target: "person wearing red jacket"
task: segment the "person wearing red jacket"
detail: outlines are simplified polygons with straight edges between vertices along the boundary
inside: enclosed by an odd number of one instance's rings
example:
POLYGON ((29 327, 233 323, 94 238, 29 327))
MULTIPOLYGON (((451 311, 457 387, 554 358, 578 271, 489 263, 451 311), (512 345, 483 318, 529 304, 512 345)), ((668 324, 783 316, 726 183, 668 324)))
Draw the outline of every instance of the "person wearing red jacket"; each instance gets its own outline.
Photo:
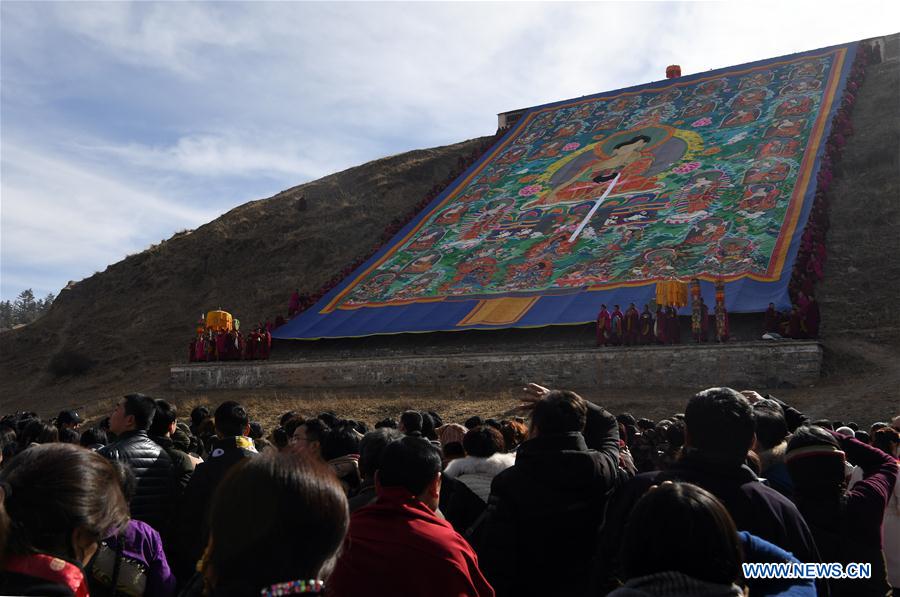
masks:
POLYGON ((376 473, 377 502, 353 512, 344 546, 328 585, 328 597, 355 597, 362 595, 416 596, 421 595, 464 595, 472 597, 494 597, 494 591, 481 572, 476 554, 467 541, 454 530, 450 523, 435 514, 440 497, 442 465, 440 451, 424 438, 408 436, 390 443, 385 449, 380 468, 376 473))

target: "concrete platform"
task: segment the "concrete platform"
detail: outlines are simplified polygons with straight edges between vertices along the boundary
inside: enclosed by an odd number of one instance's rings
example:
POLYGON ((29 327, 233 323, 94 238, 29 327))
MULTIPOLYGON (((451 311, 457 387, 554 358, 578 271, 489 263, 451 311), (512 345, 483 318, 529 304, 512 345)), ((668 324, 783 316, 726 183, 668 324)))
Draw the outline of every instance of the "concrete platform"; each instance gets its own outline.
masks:
POLYGON ((540 381, 558 387, 588 388, 671 387, 693 388, 726 385, 742 388, 796 387, 816 383, 821 373, 823 349, 818 341, 756 341, 719 344, 590 348, 537 348, 530 350, 425 354, 394 354, 336 358, 332 354, 320 359, 307 352, 303 358, 287 361, 260 361, 182 364, 170 367, 170 387, 175 390, 249 389, 258 388, 328 389, 372 387, 410 388, 443 387, 478 389, 504 389, 529 381, 540 381))

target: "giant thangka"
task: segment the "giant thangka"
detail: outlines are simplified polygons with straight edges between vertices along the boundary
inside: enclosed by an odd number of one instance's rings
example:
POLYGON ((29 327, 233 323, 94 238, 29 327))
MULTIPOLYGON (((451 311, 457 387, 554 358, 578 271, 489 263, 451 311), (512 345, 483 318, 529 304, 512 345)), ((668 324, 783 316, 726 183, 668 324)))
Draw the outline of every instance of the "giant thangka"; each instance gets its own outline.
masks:
POLYGON ((601 303, 642 306, 653 299, 656 281, 700 279, 708 303, 713 303, 713 282, 725 281, 726 304, 731 312, 763 312, 770 302, 788 308, 788 283, 815 189, 816 175, 833 115, 839 103, 856 45, 848 44, 531 108, 491 150, 373 257, 313 307, 277 330, 275 337, 302 339, 394 333, 575 324, 593 320, 601 303))

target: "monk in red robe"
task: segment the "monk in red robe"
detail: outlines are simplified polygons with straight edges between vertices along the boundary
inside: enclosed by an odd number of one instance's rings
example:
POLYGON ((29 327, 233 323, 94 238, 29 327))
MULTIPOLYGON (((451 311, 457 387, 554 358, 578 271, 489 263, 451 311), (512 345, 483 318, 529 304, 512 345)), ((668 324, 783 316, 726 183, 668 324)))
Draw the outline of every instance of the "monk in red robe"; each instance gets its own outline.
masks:
POLYGON ((614 310, 611 315, 611 341, 614 346, 618 346, 622 344, 624 328, 624 316, 620 309, 619 305, 615 305, 614 310))
POLYGON ((790 338, 799 339, 803 337, 803 318, 800 310, 797 305, 793 305, 787 322, 783 324, 784 331, 785 331, 784 335, 790 338))
POLYGON ((189 362, 195 362, 196 360, 196 339, 195 339, 190 342, 189 347, 189 362))
POLYGON ((215 360, 225 360, 226 356, 227 342, 227 337, 226 332, 220 331, 216 333, 214 342, 215 346, 215 360))
POLYGON ((653 316, 649 310, 649 305, 645 304, 644 311, 640 314, 639 323, 640 343, 643 345, 652 344, 654 340, 654 320, 653 316))
POLYGON ((640 333, 640 314, 637 310, 635 304, 631 303, 625 313, 624 330, 624 337, 625 345, 629 345, 629 346, 638 344, 640 333))
POLYGON ((255 360, 257 357, 257 351, 259 343, 259 336, 257 331, 253 330, 248 336, 246 344, 246 349, 245 356, 246 360, 255 360))
POLYGON ((597 317, 596 342, 596 346, 606 346, 609 340, 611 323, 610 319, 610 315, 605 304, 603 303, 597 317))
POLYGON ((666 323, 667 321, 666 338, 668 344, 681 344, 681 333, 677 309, 672 306, 667 306, 667 316, 666 323))
POLYGON ((662 344, 667 344, 667 335, 666 335, 668 323, 667 322, 667 311, 662 306, 658 305, 657 307, 654 333, 657 343, 662 344))

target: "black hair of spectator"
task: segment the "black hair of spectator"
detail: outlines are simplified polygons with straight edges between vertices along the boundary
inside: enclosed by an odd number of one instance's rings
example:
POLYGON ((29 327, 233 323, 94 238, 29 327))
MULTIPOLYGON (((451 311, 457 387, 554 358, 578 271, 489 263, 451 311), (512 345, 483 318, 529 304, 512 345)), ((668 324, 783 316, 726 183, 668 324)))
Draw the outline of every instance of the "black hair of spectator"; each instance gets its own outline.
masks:
POLYGON ((368 426, 365 422, 361 421, 350 420, 348 423, 352 425, 355 430, 362 435, 364 435, 369 432, 368 426))
POLYGON ((871 436, 868 432, 860 430, 854 431, 854 437, 859 441, 867 444, 871 444, 871 436))
POLYGON ((487 425, 467 431, 463 439, 463 446, 467 455, 475 457, 487 458, 498 452, 502 452, 505 444, 503 436, 499 430, 487 425))
POLYGON ((890 427, 890 425, 886 422, 876 422, 871 425, 870 430, 870 435, 874 435, 876 431, 882 428, 886 427, 890 427))
POLYGON ((323 422, 330 428, 336 427, 340 424, 341 420, 334 412, 330 411, 325 412, 321 413, 316 417, 323 422))
POLYGON ((705 582, 730 585, 741 578, 741 549, 736 527, 726 508, 709 492, 688 483, 666 482, 647 492, 637 503, 628 518, 622 548, 622 558, 625 575, 629 579, 667 571, 675 571, 705 582))
POLYGON ((442 452, 445 459, 452 459, 465 457, 466 453, 462 443, 457 441, 458 442, 450 442, 442 446, 442 452))
POLYGON ((249 437, 254 440, 262 439, 264 435, 264 431, 260 423, 256 421, 251 421, 249 424, 249 437))
POLYGON ((72 543, 73 532, 79 528, 97 541, 126 526, 129 514, 128 506, 121 492, 117 471, 110 461, 96 453, 71 444, 53 443, 29 448, 9 461, 0 472, 0 482, 10 489, 3 491, 5 499, 0 500, 0 536, 5 539, 4 555, 23 555, 38 552, 77 561, 80 557, 72 543))
POLYGON ((191 424, 192 429, 196 432, 197 429, 204 420, 211 417, 211 413, 208 407, 204 406, 198 406, 193 408, 190 414, 191 424))
POLYGON ((326 439, 331 430, 320 418, 307 420, 303 425, 305 426, 305 434, 306 438, 309 442, 318 441, 321 449, 326 439))
POLYGON ((532 413, 532 426, 538 429, 541 436, 583 431, 586 423, 587 407, 585 400, 573 392, 566 390, 553 390, 542 399, 536 403, 532 413))
POLYGON ((386 418, 379 421, 375 424, 375 429, 385 428, 396 429, 398 428, 398 424, 397 420, 390 418, 386 418))
POLYGON ((300 426, 305 424, 306 420, 300 416, 296 416, 286 421, 283 426, 288 438, 292 437, 295 430, 300 426))
POLYGON ((34 428, 36 432, 32 440, 34 443, 41 444, 54 443, 59 442, 59 431, 56 426, 41 422, 34 428))
POLYGON ((423 419, 421 412, 409 410, 401 414, 400 419, 400 424, 402 427, 404 432, 408 435, 415 432, 422 433, 423 419))
POLYGON ((433 411, 426 411, 431 417, 435 428, 438 428, 444 425, 443 419, 437 412, 433 411))
POLYGON ((214 594, 243 595, 256 594, 273 584, 293 579, 321 579, 328 575, 348 528, 349 516, 347 501, 342 487, 328 466, 315 460, 290 453, 266 455, 244 460, 232 467, 219 486, 210 508, 210 546, 206 562, 211 568, 214 594))
POLYGON ((859 425, 855 422, 851 421, 845 425, 850 428, 855 432, 859 430, 859 425))
POLYGON ((488 426, 500 431, 502 428, 501 422, 493 418, 489 418, 484 421, 483 426, 488 426))
POLYGON ((657 425, 652 420, 645 418, 639 418, 636 423, 637 428, 643 431, 654 429, 657 425))
POLYGON ((422 427, 421 432, 424 437, 430 440, 435 441, 437 440, 437 435, 436 435, 434 422, 429 413, 425 412, 420 412, 422 419, 422 427))
POLYGON ((296 411, 288 411, 281 415, 279 419, 279 425, 283 428, 288 420, 298 417, 301 414, 296 411))
POLYGON ((887 426, 876 431, 873 436, 871 441, 871 445, 891 456, 896 457, 893 451, 896 447, 897 443, 900 443, 900 432, 889 426, 887 426))
POLYGON ((177 408, 170 403, 162 399, 155 400, 156 411, 148 431, 149 435, 162 437, 166 435, 169 431, 171 424, 175 422, 177 418, 177 408))
POLYGON ((627 426, 632 426, 632 427, 636 426, 636 419, 632 414, 628 413, 623 413, 616 416, 616 420, 617 422, 627 426))
POLYGON ((755 426, 753 408, 745 396, 730 388, 724 387, 717 387, 704 390, 691 397, 685 412, 686 433, 690 440, 690 447, 704 453, 704 457, 728 464, 739 464, 744 461, 753 441, 755 426))
POLYGON ((80 445, 84 447, 101 446, 105 446, 108 442, 107 435, 105 431, 97 427, 92 427, 82 432, 80 439, 80 445))
POLYGON ((109 432, 110 428, 110 418, 111 417, 107 416, 103 418, 102 418, 98 424, 98 427, 102 430, 106 432, 109 432))
POLYGON ((384 450, 378 475, 379 483, 385 487, 404 487, 414 495, 419 496, 442 470, 442 459, 438 449, 425 438, 411 436, 407 436, 389 444, 384 450))
POLYGON ((138 393, 133 393, 124 396, 122 403, 125 416, 134 416, 135 429, 139 431, 147 431, 151 426, 156 410, 156 405, 154 400, 150 397, 146 395, 138 393))
POLYGON ((117 473, 123 495, 127 503, 131 502, 135 494, 137 485, 137 479, 130 465, 120 461, 112 461, 117 473))
POLYGON ((276 427, 272 432, 271 437, 272 443, 277 449, 281 450, 287 447, 290 441, 290 438, 283 427, 276 427))
POLYGON ((79 445, 80 439, 80 433, 74 429, 68 428, 59 429, 59 441, 63 443, 69 443, 79 445))
POLYGON ((249 416, 246 410, 239 403, 232 401, 225 401, 216 410, 214 415, 215 429, 222 437, 235 437, 243 435, 249 424, 249 416))
POLYGON ((384 450, 390 443, 404 437, 402 433, 395 429, 389 428, 379 428, 365 434, 361 440, 358 447, 360 456, 358 463, 360 474, 365 478, 371 479, 379 468, 384 450))
POLYGON ((327 461, 344 456, 352 454, 359 454, 360 447, 360 440, 358 434, 351 425, 344 424, 331 429, 325 436, 324 440, 321 444, 321 450, 323 458, 327 461))
POLYGON ((762 399, 753 404, 753 409, 756 425, 756 442, 762 450, 769 450, 780 444, 789 434, 788 428, 782 407, 774 400, 762 399))
POLYGON ((464 426, 470 430, 476 427, 483 426, 483 419, 479 416, 475 415, 475 416, 470 417, 465 421, 464 426))

